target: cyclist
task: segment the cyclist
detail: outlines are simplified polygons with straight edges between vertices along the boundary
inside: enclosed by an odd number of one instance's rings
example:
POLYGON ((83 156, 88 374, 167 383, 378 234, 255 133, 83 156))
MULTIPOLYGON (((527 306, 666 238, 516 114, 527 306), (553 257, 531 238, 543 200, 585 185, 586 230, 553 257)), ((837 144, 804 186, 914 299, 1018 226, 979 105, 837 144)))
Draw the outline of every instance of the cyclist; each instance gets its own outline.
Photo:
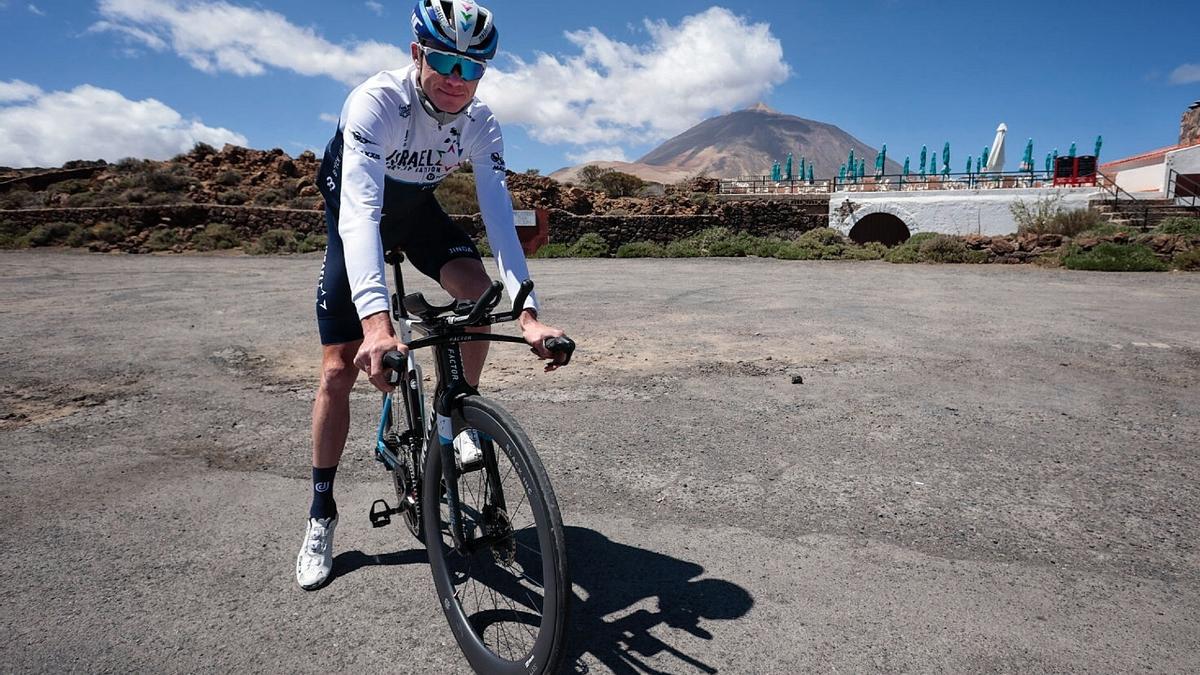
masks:
MULTIPOLYGON (((349 396, 360 369, 379 390, 390 390, 381 361, 386 351, 407 351, 393 331, 385 277, 384 250, 399 246, 414 265, 457 299, 477 299, 491 284, 478 251, 469 236, 451 221, 433 196, 437 185, 464 162, 471 161, 484 225, 508 297, 515 297, 521 281, 529 277, 526 262, 514 227, 500 126, 488 107, 474 96, 481 77, 497 50, 498 36, 492 12, 469 0, 417 0, 411 19, 415 40, 410 46, 412 66, 378 73, 354 89, 344 103, 336 133, 327 146, 317 179, 326 203, 328 243, 317 292, 316 311, 323 350, 321 379, 313 410, 313 494, 305 536, 296 564, 297 584, 306 589, 318 588, 328 579, 332 566, 332 543, 338 515, 331 488, 349 429, 349 396)), ((557 368, 556 356, 543 347, 543 339, 562 336, 563 331, 538 321, 537 300, 531 294, 519 319, 523 337, 540 358, 551 360, 546 371, 557 368)), ((465 378, 476 387, 486 356, 488 342, 470 342, 462 345, 465 378)), ((463 454, 479 451, 465 434, 454 440, 463 454)))

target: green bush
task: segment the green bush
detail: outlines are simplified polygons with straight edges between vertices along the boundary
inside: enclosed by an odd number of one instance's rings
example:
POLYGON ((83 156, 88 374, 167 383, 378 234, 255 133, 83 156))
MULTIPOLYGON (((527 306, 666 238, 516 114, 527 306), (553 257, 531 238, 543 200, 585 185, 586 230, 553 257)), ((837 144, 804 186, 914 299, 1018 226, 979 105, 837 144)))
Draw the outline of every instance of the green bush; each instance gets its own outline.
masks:
POLYGON ((920 258, 919 247, 910 245, 906 243, 897 246, 888 251, 884 256, 884 260, 891 263, 902 264, 911 264, 920 262, 920 258))
POLYGON ((844 249, 842 257, 848 260, 877 260, 882 259, 888 250, 886 246, 879 242, 870 242, 861 246, 848 246, 844 249))
POLYGON ((73 223, 53 222, 36 226, 28 232, 25 238, 29 245, 34 247, 66 244, 68 240, 79 237, 78 232, 83 228, 79 225, 73 223))
POLYGON ((7 192, 0 195, 0 210, 12 210, 32 208, 38 208, 44 206, 44 195, 30 191, 27 186, 22 186, 13 187, 7 192))
POLYGON ((486 238, 481 238, 476 244, 477 249, 482 257, 491 257, 493 254, 489 243, 486 238))
POLYGON ((1119 244, 1108 242, 1102 242, 1092 249, 1085 251, 1073 245, 1062 258, 1064 266, 1073 270, 1104 271, 1163 271, 1167 269, 1166 265, 1156 257, 1151 249, 1141 244, 1119 244))
POLYGON ((119 242, 125 237, 126 233, 123 227, 115 223, 109 222, 100 222, 93 226, 90 233, 92 239, 112 244, 119 242))
POLYGON ((772 257, 785 260, 817 260, 821 258, 821 251, 816 248, 792 241, 790 242, 781 242, 776 248, 772 257))
POLYGON ((1036 234, 1051 233, 1051 223, 1055 217, 1062 212, 1059 195, 1036 198, 1032 204, 1018 198, 1010 207, 1010 211, 1018 227, 1018 233, 1032 233, 1036 234))
POLYGON ((843 244, 847 242, 845 238, 838 230, 831 228, 826 227, 822 228, 815 228, 804 233, 799 237, 798 241, 802 244, 813 246, 826 246, 836 244, 843 244))
POLYGON ((919 244, 919 257, 923 262, 946 263, 961 263, 966 261, 967 248, 965 243, 957 237, 948 235, 938 235, 919 244))
POLYGON ((24 247, 26 243, 24 239, 7 233, 0 233, 0 250, 16 249, 24 247))
POLYGON ((144 244, 146 248, 152 251, 163 251, 168 250, 177 245, 183 243, 182 238, 177 230, 173 229, 166 228, 156 230, 148 237, 144 244))
POLYGON ((324 250, 327 246, 327 236, 322 233, 310 233, 298 242, 296 250, 300 253, 306 253, 324 250))
POLYGON ((563 243, 548 243, 537 250, 532 257, 537 258, 559 258, 570 257, 571 251, 571 246, 563 243))
POLYGON ((582 235, 570 248, 570 257, 589 258, 607 257, 608 251, 608 245, 606 241, 600 234, 588 232, 582 235))
POLYGON ((230 225, 223 223, 209 223, 202 232, 192 238, 193 244, 196 249, 201 251, 224 250, 235 248, 240 245, 240 240, 236 232, 230 225))
POLYGON ((1155 229, 1155 233, 1167 234, 1200 236, 1200 218, 1194 217, 1186 217, 1174 216, 1163 220, 1155 229))
POLYGON ((609 171, 602 174, 594 183, 594 187, 605 193, 608 197, 613 198, 637 196, 647 185, 642 179, 634 175, 617 171, 609 171))
POLYGON ((220 193, 216 197, 217 204, 228 205, 243 205, 248 201, 248 197, 245 193, 238 190, 232 190, 220 193))
POLYGON ((660 244, 648 241, 641 241, 623 244, 619 246, 616 252, 616 257, 621 258, 660 258, 665 256, 666 252, 664 247, 660 244))
POLYGON ((1200 271, 1200 248, 1195 248, 1188 251, 1180 253, 1175 255, 1172 261, 1172 267, 1179 270, 1194 271, 1200 271))
POLYGON ((162 193, 170 193, 184 191, 191 183, 191 179, 178 167, 173 167, 169 169, 152 169, 146 173, 142 179, 142 185, 152 191, 162 193))
POLYGON ((240 185, 243 179, 243 177, 241 173, 234 169, 227 169, 218 174, 215 179, 215 183, 221 185, 229 187, 240 185))
POLYGON ((293 231, 284 229, 271 229, 262 234, 255 243, 248 248, 247 252, 260 255, 265 254, 288 253, 295 252, 299 247, 293 231))
POLYGON ((466 172, 459 170, 446 177, 435 191, 435 197, 447 214, 470 215, 480 212, 477 197, 473 172, 466 172))

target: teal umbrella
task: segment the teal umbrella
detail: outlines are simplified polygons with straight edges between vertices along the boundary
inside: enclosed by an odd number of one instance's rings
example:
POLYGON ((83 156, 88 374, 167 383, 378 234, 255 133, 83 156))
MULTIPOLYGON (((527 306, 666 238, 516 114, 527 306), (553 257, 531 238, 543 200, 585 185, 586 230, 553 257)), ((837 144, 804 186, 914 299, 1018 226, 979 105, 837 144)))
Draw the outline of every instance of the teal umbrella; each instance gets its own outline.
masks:
POLYGON ((984 173, 987 165, 990 153, 990 147, 986 146, 983 149, 980 159, 979 168, 979 173, 984 173))
POLYGON ((856 175, 857 171, 857 163, 855 159, 855 154, 852 147, 848 153, 847 164, 849 175, 852 179, 856 175))
POLYGON ((772 166, 771 173, 772 180, 777 182, 781 180, 781 169, 778 160, 774 161, 772 166))
POLYGON ((1052 171, 1053 161, 1052 153, 1048 152, 1046 156, 1045 163, 1045 170, 1047 175, 1050 175, 1052 171))
POLYGON ((1059 153, 1057 148, 1054 148, 1053 153, 1053 157, 1050 171, 1052 176, 1057 169, 1057 160, 1059 157, 1059 153))
POLYGON ((874 174, 876 178, 882 177, 883 169, 883 156, 882 151, 877 153, 875 160, 874 170, 875 169, 874 174))
POLYGON ((1098 158, 1099 156, 1103 141, 1102 136, 1098 135, 1096 140, 1095 145, 1094 155, 1098 158))
POLYGON ((968 156, 966 164, 966 173, 969 177, 973 172, 973 158, 970 156, 968 156))
POLYGON ((808 182, 811 184, 814 180, 814 172, 813 165, 810 163, 807 168, 808 170, 808 182))
POLYGON ((844 162, 839 169, 838 179, 840 183, 846 181, 847 166, 844 162))
POLYGON ((804 180, 806 175, 806 159, 802 156, 800 161, 799 168, 799 176, 800 180, 804 180))
POLYGON ((790 181, 793 180, 793 156, 790 152, 787 156, 785 168, 786 180, 790 181))
POLYGON ((1072 142, 1068 152, 1068 157, 1073 158, 1076 156, 1076 143, 1072 142))
POLYGON ((937 173, 937 157, 936 153, 931 153, 929 159, 929 175, 934 177, 937 173))
POLYGON ((950 162, 951 160, 950 145, 948 141, 944 145, 942 159, 943 170, 942 172, 944 176, 948 176, 950 172, 950 162))
POLYGON ((926 172, 927 156, 927 149, 925 145, 923 145, 919 157, 919 172, 921 176, 925 176, 926 172))
POLYGON ((1029 138, 1025 149, 1021 165, 1021 170, 1031 172, 1033 171, 1033 139, 1029 138))
POLYGON ((860 158, 859 163, 858 176, 858 180, 862 180, 865 175, 865 158, 860 158))

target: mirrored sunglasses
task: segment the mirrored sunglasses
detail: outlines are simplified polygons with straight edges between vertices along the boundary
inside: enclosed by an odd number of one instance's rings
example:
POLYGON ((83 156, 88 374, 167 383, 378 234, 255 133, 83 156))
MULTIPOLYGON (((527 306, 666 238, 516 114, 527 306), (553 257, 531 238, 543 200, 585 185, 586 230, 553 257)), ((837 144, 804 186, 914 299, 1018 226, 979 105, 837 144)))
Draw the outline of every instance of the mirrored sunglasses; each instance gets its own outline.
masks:
POLYGON ((468 81, 478 80, 482 77, 486 68, 485 63, 454 53, 441 51, 427 47, 421 47, 426 61, 439 75, 450 76, 457 66, 459 69, 461 78, 468 81))

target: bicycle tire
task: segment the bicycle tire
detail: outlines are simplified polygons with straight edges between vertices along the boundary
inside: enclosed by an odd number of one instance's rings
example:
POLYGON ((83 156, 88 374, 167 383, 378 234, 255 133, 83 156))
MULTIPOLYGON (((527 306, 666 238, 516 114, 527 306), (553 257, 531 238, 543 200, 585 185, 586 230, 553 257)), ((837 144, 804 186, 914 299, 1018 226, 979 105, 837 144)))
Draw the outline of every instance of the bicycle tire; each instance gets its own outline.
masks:
POLYGON ((465 531, 507 534, 496 544, 467 555, 455 552, 447 523, 447 508, 442 488, 442 456, 435 444, 427 451, 423 490, 426 543, 438 598, 459 646, 476 673, 527 674, 555 672, 563 652, 570 588, 561 515, 547 474, 530 441, 509 413, 482 396, 468 396, 459 401, 451 418, 456 435, 466 428, 478 429, 495 460, 485 460, 483 469, 460 475, 458 483, 465 531), (506 509, 495 508, 496 494, 502 494, 506 509), (536 635, 529 627, 536 623, 536 635))

